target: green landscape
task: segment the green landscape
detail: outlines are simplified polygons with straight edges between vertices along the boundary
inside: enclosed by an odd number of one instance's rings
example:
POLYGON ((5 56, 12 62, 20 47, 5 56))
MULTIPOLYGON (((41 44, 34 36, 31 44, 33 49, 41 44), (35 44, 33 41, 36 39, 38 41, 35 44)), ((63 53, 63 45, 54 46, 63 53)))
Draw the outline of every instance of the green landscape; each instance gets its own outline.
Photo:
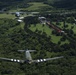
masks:
POLYGON ((25 10, 32 11, 38 11, 42 9, 43 8, 47 8, 45 7, 49 8, 53 8, 52 7, 46 4, 44 4, 40 2, 31 2, 33 3, 29 3, 29 5, 32 5, 27 8, 25 8, 25 10))
MULTIPOLYGON (((36 27, 33 25, 30 26, 32 27, 28 28, 34 32, 35 32, 37 28, 39 32, 40 30, 42 34, 44 31, 46 33, 48 37, 51 36, 51 41, 54 43, 58 43, 59 39, 60 41, 61 36, 58 36, 58 37, 54 35, 52 35, 52 29, 51 29, 46 25, 43 26, 42 24, 37 24, 36 27)), ((61 44, 68 43, 70 42, 66 40, 65 42, 61 42, 63 43, 61 44)))
POLYGON ((62 0, 7 0, 0 0, 0 75, 76 75, 76 1, 74 0, 68 0, 70 1, 62 0), (25 56, 29 55, 28 52, 27 51, 30 50, 36 50, 36 51, 31 53, 32 59, 33 59, 32 61, 26 58, 28 57, 25 56), (54 60, 50 60, 50 58, 59 57, 63 56, 62 57, 64 58, 54 60), (27 53, 17 51, 20 50, 27 52, 27 53), (34 59, 38 61, 36 62, 32 62, 34 59), (24 62, 24 63, 21 62, 25 61, 24 62), (50 61, 45 61, 48 60, 50 61), (31 65, 30 63, 31 61, 31 65))

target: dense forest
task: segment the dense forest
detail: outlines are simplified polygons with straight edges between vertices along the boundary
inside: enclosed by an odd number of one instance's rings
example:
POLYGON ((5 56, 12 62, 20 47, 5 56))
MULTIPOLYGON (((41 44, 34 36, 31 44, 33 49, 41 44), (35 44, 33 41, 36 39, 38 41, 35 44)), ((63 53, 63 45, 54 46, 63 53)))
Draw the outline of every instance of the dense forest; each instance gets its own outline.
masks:
POLYGON ((54 8, 58 8, 71 9, 75 9, 76 7, 76 0, 68 0, 70 1, 64 0, 8 0, 10 1, 4 0, 0 0, 0 9, 5 8, 9 8, 7 9, 14 7, 18 6, 16 5, 20 6, 21 4, 21 7, 26 7, 30 6, 26 4, 29 2, 44 2, 42 3, 47 4, 54 7, 54 8), (11 7, 10 8, 10 6, 11 6, 11 7))
POLYGON ((76 0, 67 0, 69 1, 65 0, 61 0, 59 1, 54 3, 54 7, 55 6, 59 8, 63 8, 70 9, 75 9, 76 7, 76 0))
MULTIPOLYGON (((40 35, 41 32, 37 30, 34 32, 29 29, 29 26, 32 24, 37 25, 35 24, 39 23, 38 19, 37 18, 39 17, 26 17, 24 20, 25 24, 23 28, 21 28, 21 23, 17 22, 16 20, 8 19, 0 19, 0 57, 14 58, 17 59, 24 59, 25 57, 23 53, 20 53, 16 50, 29 49, 34 49, 38 52, 32 53, 33 59, 37 59, 50 57, 61 56, 65 56, 63 57, 65 58, 56 60, 40 63, 35 63, 28 65, 30 64, 21 64, 12 62, 8 62, 0 61, 0 75, 76 75, 76 71, 75 73, 76 67, 76 49, 75 42, 74 44, 71 40, 69 44, 66 43, 61 45, 59 43, 57 44, 52 42, 51 36, 48 37, 46 33, 44 32, 41 34, 40 35)), ((57 18, 56 16, 54 19, 57 18)))

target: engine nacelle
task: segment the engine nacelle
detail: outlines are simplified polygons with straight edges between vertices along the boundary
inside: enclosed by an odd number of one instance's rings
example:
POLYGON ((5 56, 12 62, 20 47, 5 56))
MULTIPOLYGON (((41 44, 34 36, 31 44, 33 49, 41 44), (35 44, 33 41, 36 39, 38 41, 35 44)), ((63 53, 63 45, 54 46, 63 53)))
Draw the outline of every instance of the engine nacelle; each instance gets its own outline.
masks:
POLYGON ((12 62, 22 62, 19 60, 15 59, 11 59, 12 62))
POLYGON ((42 62, 46 61, 46 59, 38 59, 37 62, 42 62))

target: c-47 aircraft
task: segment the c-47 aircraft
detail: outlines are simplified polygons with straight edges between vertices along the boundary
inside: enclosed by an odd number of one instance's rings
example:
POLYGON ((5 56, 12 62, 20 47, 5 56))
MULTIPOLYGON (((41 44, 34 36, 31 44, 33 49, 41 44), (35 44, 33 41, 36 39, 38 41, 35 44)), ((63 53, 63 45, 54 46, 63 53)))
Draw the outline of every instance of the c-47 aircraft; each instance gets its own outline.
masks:
POLYGON ((34 52, 36 50, 19 50, 17 51, 24 52, 25 52, 26 59, 24 60, 13 59, 5 58, 0 57, 0 60, 11 61, 12 62, 25 63, 30 63, 28 64, 34 63, 45 62, 46 61, 58 59, 63 58, 63 56, 57 57, 52 58, 42 59, 33 60, 31 56, 30 52, 34 52))

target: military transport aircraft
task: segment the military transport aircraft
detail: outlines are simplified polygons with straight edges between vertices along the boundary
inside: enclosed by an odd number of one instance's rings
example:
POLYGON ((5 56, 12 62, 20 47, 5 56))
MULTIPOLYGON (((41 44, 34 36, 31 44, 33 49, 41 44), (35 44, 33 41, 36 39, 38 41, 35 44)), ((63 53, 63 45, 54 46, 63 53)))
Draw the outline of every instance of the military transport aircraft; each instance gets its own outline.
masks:
POLYGON ((28 50, 19 50, 17 51, 24 52, 25 52, 26 59, 24 60, 12 59, 0 57, 0 60, 11 61, 12 62, 25 63, 30 63, 28 64, 34 63, 45 62, 46 61, 58 59, 63 58, 63 56, 57 57, 52 58, 42 59, 33 60, 31 56, 30 52, 34 52, 36 50, 30 50, 26 49, 28 50))

